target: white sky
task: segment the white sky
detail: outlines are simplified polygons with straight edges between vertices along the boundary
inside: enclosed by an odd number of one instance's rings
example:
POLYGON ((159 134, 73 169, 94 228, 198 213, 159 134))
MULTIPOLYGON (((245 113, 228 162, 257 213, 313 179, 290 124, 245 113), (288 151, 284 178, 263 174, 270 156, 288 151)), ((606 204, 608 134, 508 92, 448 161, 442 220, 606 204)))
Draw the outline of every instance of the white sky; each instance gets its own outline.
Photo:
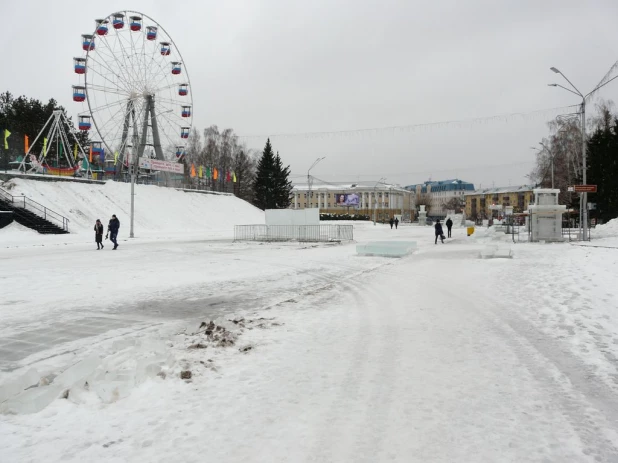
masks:
MULTIPOLYGON (((239 135, 264 135, 247 139, 250 147, 261 149, 268 134, 322 132, 417 124, 532 111, 578 104, 576 96, 546 85, 551 82, 565 83, 548 69, 556 65, 584 94, 591 90, 618 59, 618 4, 615 0, 577 1, 570 0, 514 1, 483 0, 426 2, 407 0, 358 1, 328 0, 300 1, 285 0, 202 2, 138 1, 77 2, 32 0, 18 2, 5 0, 0 10, 3 19, 0 37, 3 49, 0 89, 45 100, 54 97, 75 116, 81 109, 71 100, 71 87, 76 81, 71 58, 81 55, 80 34, 94 31, 94 19, 127 9, 143 12, 158 21, 172 37, 181 52, 191 79, 194 107, 194 126, 201 129, 211 124, 233 128, 239 135)), ((300 181, 315 158, 327 156, 311 173, 326 181, 372 180, 386 177, 389 182, 406 184, 457 177, 485 186, 525 183, 534 159, 533 147, 547 134, 546 124, 556 113, 548 112, 528 117, 461 125, 447 124, 411 131, 383 131, 312 137, 272 137, 273 145, 300 181)), ((618 79, 599 92, 602 98, 618 100, 618 79)))

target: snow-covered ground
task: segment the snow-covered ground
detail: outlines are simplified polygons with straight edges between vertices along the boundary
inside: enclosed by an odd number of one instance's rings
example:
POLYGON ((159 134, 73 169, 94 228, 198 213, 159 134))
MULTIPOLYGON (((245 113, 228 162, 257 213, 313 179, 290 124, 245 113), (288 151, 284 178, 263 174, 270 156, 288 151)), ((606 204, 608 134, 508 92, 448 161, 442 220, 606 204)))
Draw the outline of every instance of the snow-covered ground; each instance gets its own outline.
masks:
MULTIPOLYGON (((229 230, 182 233, 183 217, 178 217, 179 230, 171 227, 158 237, 122 241, 118 252, 96 250, 90 240, 58 240, 40 247, 40 236, 14 227, 0 231, 0 384, 11 384, 33 368, 43 384, 69 384, 39 412, 0 415, 0 461, 123 461, 336 462, 618 461, 618 322, 613 313, 618 305, 618 249, 606 249, 618 243, 611 224, 596 229, 589 247, 567 244, 512 244, 508 236, 481 229, 469 237, 458 227, 446 244, 434 245, 432 228, 404 225, 395 231, 381 224, 354 223, 356 241, 413 240, 419 244, 416 253, 401 259, 356 256, 355 243, 318 245, 234 243, 229 230), (480 259, 480 254, 489 244, 513 250, 513 259, 480 259), (590 247, 603 240, 605 247, 590 247)), ((13 396, 2 404, 6 412, 18 409, 13 396)), ((239 213, 238 223, 253 221, 239 213)))

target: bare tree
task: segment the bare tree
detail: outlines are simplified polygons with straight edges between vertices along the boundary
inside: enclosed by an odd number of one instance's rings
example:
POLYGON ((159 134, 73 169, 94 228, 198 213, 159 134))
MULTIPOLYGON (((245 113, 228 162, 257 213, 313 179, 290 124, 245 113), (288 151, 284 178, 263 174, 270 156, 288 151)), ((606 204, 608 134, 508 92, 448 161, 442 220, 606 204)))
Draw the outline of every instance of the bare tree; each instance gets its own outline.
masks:
POLYGON ((425 205, 425 209, 428 213, 431 207, 431 195, 428 193, 421 193, 416 195, 415 202, 416 206, 425 205))

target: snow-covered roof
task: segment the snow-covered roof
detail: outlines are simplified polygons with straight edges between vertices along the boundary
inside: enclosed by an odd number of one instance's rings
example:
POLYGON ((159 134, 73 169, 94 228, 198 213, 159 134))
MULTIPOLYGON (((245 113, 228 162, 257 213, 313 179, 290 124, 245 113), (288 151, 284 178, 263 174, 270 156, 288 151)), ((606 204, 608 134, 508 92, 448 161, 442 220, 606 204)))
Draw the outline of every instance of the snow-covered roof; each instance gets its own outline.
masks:
POLYGON ((536 187, 532 185, 521 185, 519 186, 495 187, 480 189, 464 193, 466 196, 471 195, 484 195, 493 194, 516 193, 521 193, 531 191, 536 187))
MULTIPOLYGON (((320 190, 337 191, 343 192, 353 190, 376 190, 380 191, 385 190, 394 190, 407 191, 399 185, 384 183, 361 181, 360 182, 330 183, 317 183, 312 184, 311 190, 316 191, 320 190)), ((294 184, 292 189, 299 191, 306 191, 309 189, 307 184, 294 184)))

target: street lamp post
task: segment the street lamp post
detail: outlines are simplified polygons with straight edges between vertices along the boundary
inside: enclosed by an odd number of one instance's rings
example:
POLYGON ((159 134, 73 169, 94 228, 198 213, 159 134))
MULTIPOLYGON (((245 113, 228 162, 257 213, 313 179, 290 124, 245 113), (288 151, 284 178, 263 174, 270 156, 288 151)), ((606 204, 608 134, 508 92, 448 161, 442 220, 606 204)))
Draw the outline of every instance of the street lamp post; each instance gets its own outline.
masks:
POLYGON ((316 161, 309 167, 307 177, 308 183, 308 187, 307 200, 311 202, 311 195, 312 179, 310 175, 310 171, 321 161, 326 158, 325 157, 321 157, 321 158, 316 159, 316 161))
MULTIPOLYGON (((555 67, 551 67, 550 70, 562 76, 569 84, 574 89, 572 90, 559 84, 549 84, 549 86, 558 87, 577 95, 582 98, 581 121, 582 145, 582 181, 584 185, 587 184, 587 164, 586 141, 585 116, 586 99, 593 93, 617 78, 618 76, 598 85, 590 92, 584 96, 562 72, 555 67)), ((582 201, 580 201, 580 210, 582 210, 581 202, 583 201, 583 210, 582 214, 583 230, 583 240, 586 240, 588 235, 588 215, 587 194, 585 191, 582 196, 582 201)))
POLYGON ((377 205, 377 199, 376 195, 377 185, 385 181, 387 179, 383 177, 375 183, 373 196, 374 198, 374 215, 373 213, 374 218, 373 223, 374 221, 374 226, 376 225, 377 205))

